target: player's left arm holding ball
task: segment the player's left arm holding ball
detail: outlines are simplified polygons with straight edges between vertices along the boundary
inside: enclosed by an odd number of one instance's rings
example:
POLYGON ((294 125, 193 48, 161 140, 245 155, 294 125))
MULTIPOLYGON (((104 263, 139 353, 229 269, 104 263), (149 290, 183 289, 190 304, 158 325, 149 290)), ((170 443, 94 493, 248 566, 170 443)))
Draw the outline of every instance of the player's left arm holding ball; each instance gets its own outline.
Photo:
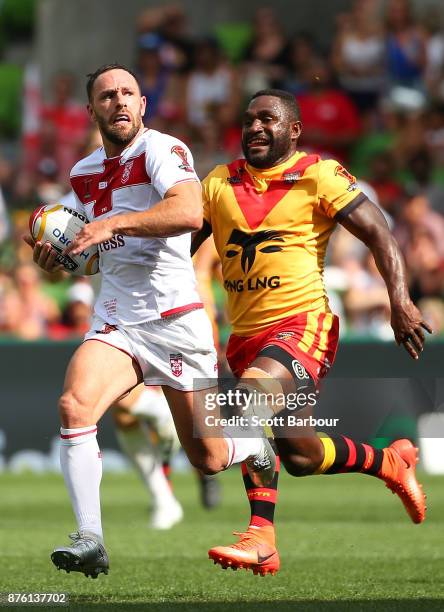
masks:
POLYGON ((58 256, 58 252, 53 248, 49 242, 35 241, 33 239, 30 235, 24 235, 23 239, 33 250, 33 261, 38 264, 38 266, 46 272, 53 273, 64 271, 64 265, 56 263, 56 257, 58 256))
POLYGON ((432 329, 423 318, 420 312, 412 302, 409 295, 403 258, 398 245, 392 235, 385 219, 378 207, 366 198, 353 210, 341 219, 340 223, 367 246, 373 255, 378 269, 386 284, 391 307, 391 323, 397 344, 403 344, 412 358, 418 359, 423 349, 425 339, 424 330, 432 334, 432 329))
MULTIPOLYGON (((23 239, 33 250, 33 261, 38 264, 40 268, 50 274, 62 273, 67 270, 62 263, 58 263, 56 259, 59 255, 58 251, 52 247, 51 242, 40 240, 35 240, 30 223, 30 235, 23 235, 23 239)), ((83 216, 82 204, 77 197, 75 193, 72 191, 60 198, 59 203, 71 210, 76 211, 83 216)), ((35 217, 35 211, 32 216, 35 217)))

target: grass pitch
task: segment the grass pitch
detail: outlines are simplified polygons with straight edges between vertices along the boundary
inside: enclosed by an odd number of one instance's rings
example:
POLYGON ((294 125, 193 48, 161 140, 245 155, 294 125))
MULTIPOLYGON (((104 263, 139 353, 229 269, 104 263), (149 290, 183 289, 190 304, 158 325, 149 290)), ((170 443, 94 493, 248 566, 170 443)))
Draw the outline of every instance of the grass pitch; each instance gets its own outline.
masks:
POLYGON ((323 476, 295 479, 282 474, 277 519, 278 544, 281 556, 281 570, 276 576, 256 577, 251 572, 224 570, 207 560, 207 548, 234 541, 231 531, 245 529, 248 510, 239 471, 234 469, 221 476, 224 492, 222 507, 208 513, 199 505, 196 482, 192 474, 174 475, 176 492, 185 509, 185 520, 168 532, 156 532, 147 528, 147 497, 136 475, 105 475, 102 484, 102 502, 106 544, 110 559, 110 574, 93 581, 80 574, 57 572, 48 558, 53 546, 68 543, 67 534, 74 529, 74 522, 61 476, 0 475, 0 592, 68 592, 71 599, 70 610, 123 612, 141 610, 157 612, 232 612, 238 605, 243 612, 332 611, 420 611, 444 610, 444 477, 422 477, 428 496, 429 514, 422 526, 413 526, 397 497, 390 494, 379 480, 357 475, 323 476))

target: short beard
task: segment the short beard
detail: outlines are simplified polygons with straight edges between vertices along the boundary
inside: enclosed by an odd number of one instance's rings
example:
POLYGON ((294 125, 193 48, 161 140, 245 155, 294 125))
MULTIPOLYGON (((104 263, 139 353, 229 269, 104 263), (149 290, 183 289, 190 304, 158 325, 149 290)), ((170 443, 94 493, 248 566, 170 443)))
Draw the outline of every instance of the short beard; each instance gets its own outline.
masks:
POLYGON ((111 129, 103 119, 97 118, 97 120, 100 130, 106 139, 110 142, 116 145, 121 145, 125 146, 132 142, 135 137, 141 128, 142 122, 140 119, 138 123, 132 122, 131 128, 128 132, 124 133, 119 131, 115 131, 111 126, 111 129))
POLYGON ((278 141, 274 140, 271 144, 266 155, 252 155, 250 150, 244 142, 242 142, 242 147, 244 155, 248 163, 252 166, 259 169, 265 169, 273 167, 278 162, 280 162, 286 159, 291 151, 291 142, 290 134, 288 134, 288 138, 281 137, 278 141))

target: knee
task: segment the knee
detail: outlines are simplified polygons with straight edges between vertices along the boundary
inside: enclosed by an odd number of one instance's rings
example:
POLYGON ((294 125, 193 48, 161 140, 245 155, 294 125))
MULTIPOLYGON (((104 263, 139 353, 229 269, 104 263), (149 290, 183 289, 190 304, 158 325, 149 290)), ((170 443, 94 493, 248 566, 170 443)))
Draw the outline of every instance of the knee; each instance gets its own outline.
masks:
POLYGON ((292 476, 299 477, 310 475, 316 472, 323 460, 323 452, 322 447, 316 449, 312 449, 308 452, 293 452, 281 454, 281 460, 287 472, 292 476))
POLYGON ((72 391, 65 391, 59 399, 59 412, 63 428, 71 428, 84 427, 92 424, 91 419, 91 412, 76 396, 72 391))

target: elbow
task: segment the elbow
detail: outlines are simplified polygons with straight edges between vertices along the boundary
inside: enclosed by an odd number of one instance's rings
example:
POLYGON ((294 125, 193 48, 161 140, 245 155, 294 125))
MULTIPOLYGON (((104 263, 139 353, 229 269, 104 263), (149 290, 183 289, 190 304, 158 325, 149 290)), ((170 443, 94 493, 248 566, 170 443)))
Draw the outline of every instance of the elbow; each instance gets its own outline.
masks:
POLYGON ((203 224, 203 216, 202 211, 198 211, 197 213, 191 214, 190 215, 187 220, 187 230, 191 232, 195 232, 201 229, 203 224))

